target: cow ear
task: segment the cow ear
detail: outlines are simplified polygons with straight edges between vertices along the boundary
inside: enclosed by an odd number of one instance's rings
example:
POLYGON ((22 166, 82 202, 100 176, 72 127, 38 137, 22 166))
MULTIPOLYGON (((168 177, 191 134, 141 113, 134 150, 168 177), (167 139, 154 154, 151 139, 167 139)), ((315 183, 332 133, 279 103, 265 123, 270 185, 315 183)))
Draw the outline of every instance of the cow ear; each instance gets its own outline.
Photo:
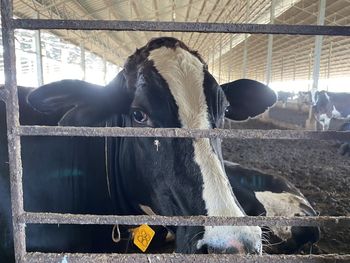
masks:
POLYGON ((119 73, 115 79, 105 87, 78 80, 64 80, 52 83, 39 87, 29 94, 27 98, 28 102, 32 107, 41 112, 47 114, 53 114, 59 112, 63 112, 63 116, 59 122, 59 125, 68 126, 86 126, 95 125, 101 123, 114 114, 122 113, 126 113, 131 102, 128 95, 127 95, 123 73, 119 73))
POLYGON ((275 92, 265 85, 257 81, 248 79, 242 79, 221 85, 222 88, 229 103, 224 116, 232 120, 241 121, 245 120, 251 117, 254 117, 262 113, 270 107, 275 103, 277 98, 275 92))

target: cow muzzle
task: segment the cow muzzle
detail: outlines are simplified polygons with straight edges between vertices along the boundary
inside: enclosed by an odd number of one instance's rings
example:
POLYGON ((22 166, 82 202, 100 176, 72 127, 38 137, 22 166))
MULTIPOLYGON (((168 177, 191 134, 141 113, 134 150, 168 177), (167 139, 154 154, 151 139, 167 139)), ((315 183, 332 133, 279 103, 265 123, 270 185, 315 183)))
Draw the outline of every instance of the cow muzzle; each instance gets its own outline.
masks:
POLYGON ((206 227, 206 230, 202 240, 199 240, 197 244, 197 248, 200 249, 206 248, 208 253, 231 254, 262 254, 262 244, 261 231, 260 227, 234 226, 220 226, 216 227, 206 227))

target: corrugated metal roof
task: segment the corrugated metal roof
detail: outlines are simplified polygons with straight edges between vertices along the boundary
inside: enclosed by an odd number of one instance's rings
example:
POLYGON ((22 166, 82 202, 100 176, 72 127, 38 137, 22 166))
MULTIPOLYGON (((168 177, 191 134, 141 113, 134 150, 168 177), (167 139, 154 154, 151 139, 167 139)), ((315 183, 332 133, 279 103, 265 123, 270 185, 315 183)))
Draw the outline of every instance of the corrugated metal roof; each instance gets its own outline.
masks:
MULTIPOLYGON (((91 19, 128 20, 198 22, 269 23, 271 0, 218 0, 214 1, 194 0, 78 0, 14 0, 14 11, 17 16, 23 18, 34 18, 38 16, 42 18, 67 19, 91 19)), ((197 50, 204 56, 213 72, 222 82, 242 77, 243 53, 243 46, 244 35, 229 34, 135 32, 89 31, 79 31, 53 30, 54 33, 71 42, 78 45, 82 43, 91 51, 118 65, 123 65, 126 57, 153 37, 163 35, 171 35, 181 39, 191 47, 197 50)), ((309 79, 312 74, 313 53, 315 36, 297 36, 279 35, 274 37, 273 53, 272 80, 309 79)), ((350 38, 344 37, 327 37, 324 40, 321 59, 321 77, 330 77, 350 75, 350 59, 350 38)), ((317 21, 318 8, 319 0, 276 0, 276 15, 275 24, 292 24, 315 25, 317 21)), ((249 35, 247 39, 247 76, 261 80, 265 80, 265 75, 267 55, 267 35, 249 35)), ((325 25, 350 25, 350 0, 334 0, 327 2, 325 25)))

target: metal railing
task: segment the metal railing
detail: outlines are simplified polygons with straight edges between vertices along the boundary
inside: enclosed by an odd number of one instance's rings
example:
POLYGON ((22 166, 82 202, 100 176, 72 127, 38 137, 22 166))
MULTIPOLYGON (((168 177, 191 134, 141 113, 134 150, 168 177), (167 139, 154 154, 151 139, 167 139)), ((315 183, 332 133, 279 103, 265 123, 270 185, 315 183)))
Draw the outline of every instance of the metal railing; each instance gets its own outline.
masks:
POLYGON ((17 262, 61 262, 65 259, 69 262, 110 262, 114 260, 120 262, 182 262, 186 260, 193 262, 320 262, 350 262, 350 255, 267 255, 259 256, 219 255, 149 254, 79 254, 27 253, 25 241, 25 225, 30 223, 61 224, 120 224, 137 225, 145 223, 152 225, 212 225, 281 225, 322 226, 332 224, 350 226, 350 217, 345 216, 341 217, 324 216, 320 217, 243 217, 239 218, 195 216, 191 217, 138 216, 116 216, 82 215, 47 213, 33 213, 25 212, 23 206, 23 194, 21 152, 20 137, 48 135, 57 136, 102 136, 185 137, 193 138, 204 137, 211 137, 249 139, 253 138, 264 139, 281 139, 350 140, 350 134, 343 132, 325 132, 270 130, 226 130, 156 129, 124 128, 114 127, 110 128, 21 126, 19 122, 19 114, 16 75, 14 32, 15 28, 32 29, 115 30, 144 31, 226 33, 251 33, 274 34, 333 35, 350 36, 350 26, 312 26, 278 25, 194 23, 158 22, 134 21, 104 21, 50 20, 13 19, 13 5, 12 0, 1 0, 2 35, 4 50, 5 80, 5 88, 0 88, 0 98, 6 102, 6 110, 11 191, 11 197, 13 221, 14 245, 17 262))

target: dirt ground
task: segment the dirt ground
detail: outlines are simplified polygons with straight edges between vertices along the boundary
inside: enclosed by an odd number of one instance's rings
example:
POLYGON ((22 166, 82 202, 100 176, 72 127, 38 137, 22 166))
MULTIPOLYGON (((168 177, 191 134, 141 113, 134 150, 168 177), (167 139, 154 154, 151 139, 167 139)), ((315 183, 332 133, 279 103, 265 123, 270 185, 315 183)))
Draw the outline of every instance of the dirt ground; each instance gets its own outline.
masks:
MULTIPOLYGON (((271 140, 246 140, 228 139, 223 141, 223 150, 224 158, 231 161, 239 163, 245 167, 254 168, 269 173, 278 174, 286 177, 299 188, 320 215, 331 215, 333 216, 350 215, 350 157, 341 156, 338 152, 339 142, 335 141, 313 141, 271 140)), ((322 229, 322 238, 313 249, 313 253, 339 253, 341 254, 350 253, 350 227, 346 228, 335 227, 322 229)), ((263 123, 257 120, 251 120, 245 123, 233 123, 230 128, 245 129, 275 129, 279 127, 267 123, 263 123)))

